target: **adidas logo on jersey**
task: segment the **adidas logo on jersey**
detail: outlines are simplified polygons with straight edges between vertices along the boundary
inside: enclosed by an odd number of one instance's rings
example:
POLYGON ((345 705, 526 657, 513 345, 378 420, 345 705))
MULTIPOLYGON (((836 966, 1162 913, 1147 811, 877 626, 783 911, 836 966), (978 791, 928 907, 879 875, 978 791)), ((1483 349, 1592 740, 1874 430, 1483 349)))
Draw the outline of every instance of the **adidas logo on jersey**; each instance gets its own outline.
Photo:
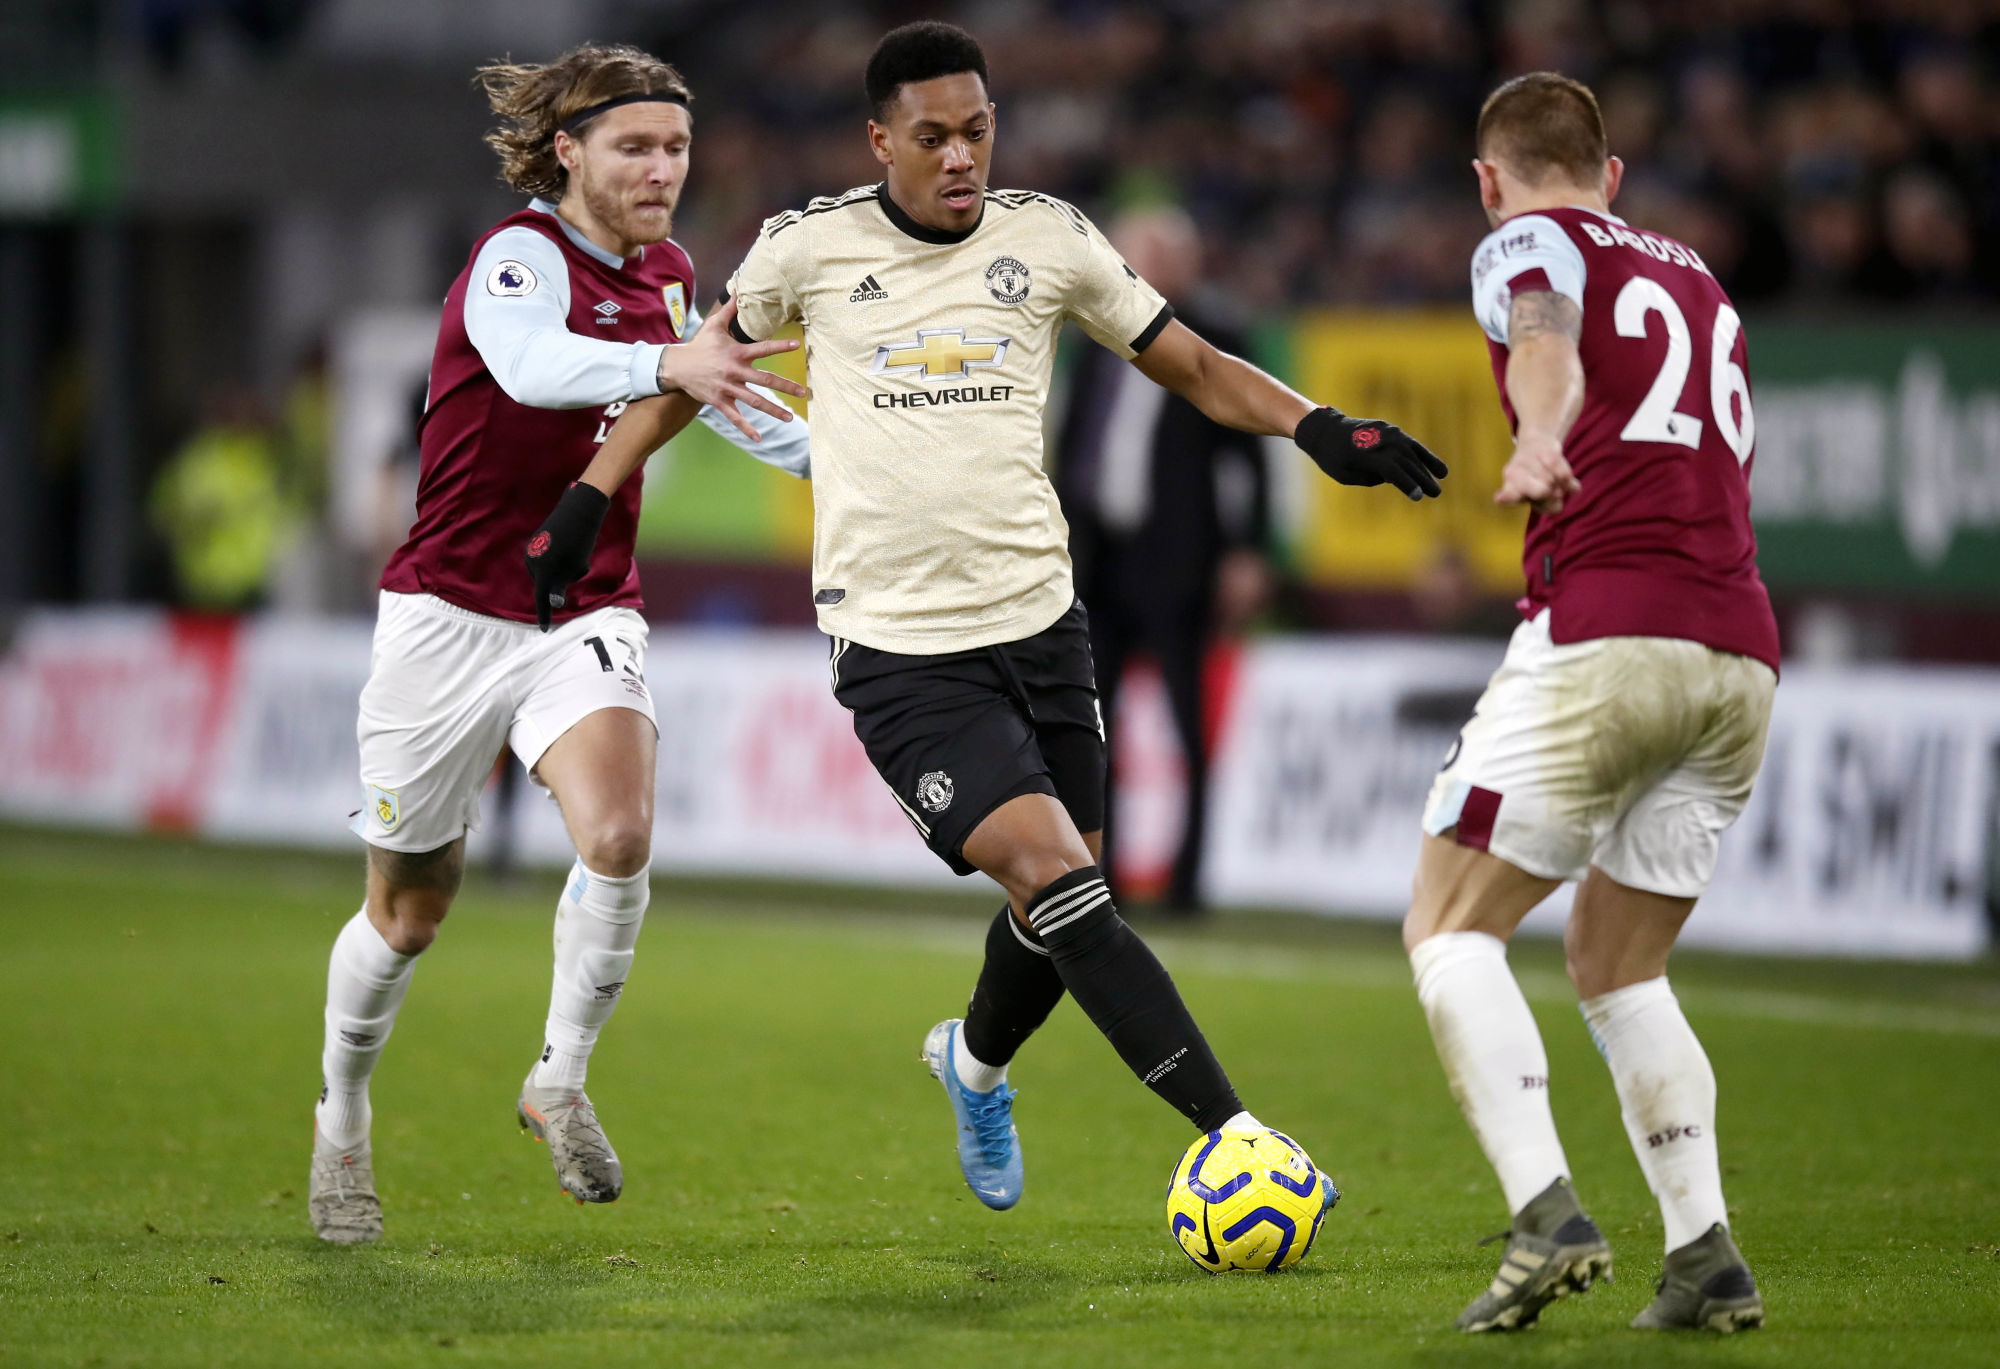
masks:
POLYGON ((849 303, 856 303, 887 299, 890 295, 876 280, 871 272, 855 289, 849 296, 849 303))

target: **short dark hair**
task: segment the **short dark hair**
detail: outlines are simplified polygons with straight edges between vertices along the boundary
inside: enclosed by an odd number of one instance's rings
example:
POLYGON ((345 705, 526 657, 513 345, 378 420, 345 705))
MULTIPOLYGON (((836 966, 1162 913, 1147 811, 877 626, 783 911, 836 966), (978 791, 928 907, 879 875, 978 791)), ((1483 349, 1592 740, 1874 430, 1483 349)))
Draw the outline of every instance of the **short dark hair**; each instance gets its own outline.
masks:
POLYGON ((957 26, 937 21, 920 21, 904 25, 887 33, 878 43, 866 67, 865 86, 873 115, 880 122, 903 85, 965 72, 977 73, 983 84, 990 84, 984 53, 975 37, 957 26))
POLYGON ((1530 185, 1539 185, 1552 170, 1574 184, 1589 186, 1601 180, 1609 151, 1601 113, 1592 91, 1580 82, 1553 72, 1532 72, 1507 81, 1488 96, 1479 115, 1476 138, 1477 155, 1484 159, 1503 158, 1511 172, 1530 185))

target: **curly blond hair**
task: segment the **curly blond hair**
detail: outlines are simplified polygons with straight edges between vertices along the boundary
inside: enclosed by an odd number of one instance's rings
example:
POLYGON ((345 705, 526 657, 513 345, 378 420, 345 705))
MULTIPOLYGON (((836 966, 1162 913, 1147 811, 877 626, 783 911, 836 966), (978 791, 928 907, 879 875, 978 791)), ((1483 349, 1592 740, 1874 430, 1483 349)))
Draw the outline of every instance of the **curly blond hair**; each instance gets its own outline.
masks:
MULTIPOLYGON (((475 79, 487 95, 492 110, 506 122, 486 135, 485 141, 501 156, 501 176, 517 193, 559 200, 567 187, 567 174, 555 152, 555 133, 563 122, 582 110, 610 99, 637 94, 667 94, 688 102, 691 97, 681 74, 672 66, 636 48, 624 45, 582 45, 544 64, 493 63, 479 69, 475 79)), ((571 132, 581 137, 588 124, 571 132)))

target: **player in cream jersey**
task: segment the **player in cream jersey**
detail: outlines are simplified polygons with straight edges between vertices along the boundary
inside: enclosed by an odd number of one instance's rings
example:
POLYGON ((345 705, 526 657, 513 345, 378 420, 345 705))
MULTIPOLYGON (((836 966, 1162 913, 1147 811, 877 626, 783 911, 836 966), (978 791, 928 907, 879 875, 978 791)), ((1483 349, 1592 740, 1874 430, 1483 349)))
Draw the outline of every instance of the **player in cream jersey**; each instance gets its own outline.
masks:
POLYGON ((941 232, 911 218, 880 184, 851 191, 769 220, 728 288, 737 302, 739 337, 769 338, 793 320, 805 322, 816 448, 840 454, 815 472, 814 587, 819 624, 828 634, 884 650, 928 655, 1024 639, 1052 625, 1073 603, 1065 521, 1043 466, 1043 422, 1060 330, 1073 317, 1094 340, 1129 360, 1152 345, 1174 317, 1161 295, 1130 271, 1095 226, 1069 204, 1029 191, 988 191, 971 233, 941 232))
MULTIPOLYGON (((1043 423, 1058 332, 1065 318, 1218 421, 1249 432, 1290 435, 1334 478, 1358 484, 1394 483, 1413 499, 1437 494, 1445 466, 1394 426, 1321 409, 1261 371, 1200 341, 1075 208, 1035 192, 986 190, 994 124, 983 55, 972 36, 948 25, 919 22, 887 34, 868 63, 869 138, 886 180, 770 219, 728 287, 737 339, 767 339, 790 323, 803 324, 812 406, 815 605, 832 643, 832 683, 870 757, 926 843, 959 874, 983 870, 1007 891, 966 1016, 933 1027, 923 1054, 952 1102, 964 1177, 988 1207, 1009 1208, 1021 1195, 1022 1167, 1005 1067, 1067 990, 1145 1083, 1201 1130, 1254 1126, 1163 967, 1118 916, 1097 864, 1105 798, 1105 757, 1086 624, 1071 587, 1066 525, 1042 465, 1043 423)), ((632 465, 658 443, 658 404, 628 408, 599 459, 632 465)))

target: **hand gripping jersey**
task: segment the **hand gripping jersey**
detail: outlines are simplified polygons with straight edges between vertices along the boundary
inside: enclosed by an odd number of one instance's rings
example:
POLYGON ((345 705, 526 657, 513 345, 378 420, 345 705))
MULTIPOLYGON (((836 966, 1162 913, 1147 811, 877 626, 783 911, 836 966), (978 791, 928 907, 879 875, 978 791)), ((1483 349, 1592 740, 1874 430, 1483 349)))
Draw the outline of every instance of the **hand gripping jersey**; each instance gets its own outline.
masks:
MULTIPOLYGON (((481 239, 446 297, 419 436, 421 457, 416 524, 383 573, 382 589, 429 594, 484 615, 535 622, 532 587, 522 561, 528 541, 570 483, 582 474, 629 400, 655 394, 660 345, 680 340, 694 294, 693 270, 686 253, 669 240, 623 260, 587 241, 540 201, 504 220, 481 239)), ((639 607, 641 600, 633 552, 642 480, 636 471, 612 497, 586 576, 571 587, 559 622, 608 606, 639 607)))
POLYGON ((1074 603, 1065 520, 1043 466, 1043 416, 1060 325, 1073 317, 1098 341, 1126 359, 1149 346, 1173 317, 1163 298, 1137 277, 1083 215, 1061 201, 1030 192, 988 191, 979 220, 969 232, 943 233, 911 220, 880 187, 865 187, 768 220, 728 288, 738 303, 737 330, 745 340, 769 338, 789 322, 802 321, 812 406, 813 581, 819 624, 827 634, 888 652, 929 656, 1025 639, 1053 625, 1074 603))
POLYGON ((1563 450, 1582 487, 1553 519, 1531 514, 1526 531, 1524 618, 1549 608, 1552 641, 1562 644, 1615 636, 1679 637, 1779 667, 1779 640, 1766 589, 1758 575, 1748 502, 1754 431, 1745 339, 1738 315, 1700 257, 1683 245, 1589 210, 1563 207, 1510 218, 1480 243, 1471 266, 1475 310, 1489 340, 1494 370, 1510 425, 1517 421, 1505 391, 1509 308, 1514 294, 1551 290, 1575 301, 1583 313, 1579 349, 1585 377, 1585 400, 1563 450))

